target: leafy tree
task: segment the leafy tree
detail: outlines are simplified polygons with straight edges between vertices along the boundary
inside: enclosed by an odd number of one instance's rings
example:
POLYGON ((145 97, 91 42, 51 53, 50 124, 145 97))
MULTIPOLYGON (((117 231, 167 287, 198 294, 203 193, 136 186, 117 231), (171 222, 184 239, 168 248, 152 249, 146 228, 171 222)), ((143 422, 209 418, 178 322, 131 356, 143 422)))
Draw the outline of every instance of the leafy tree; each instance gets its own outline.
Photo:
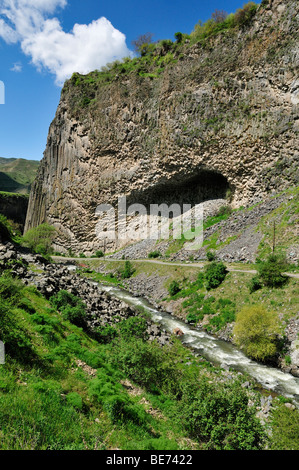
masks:
POLYGON ((52 226, 46 223, 44 223, 35 228, 33 228, 27 231, 23 238, 23 244, 33 251, 40 254, 45 255, 51 254, 53 251, 51 246, 56 234, 56 229, 52 226))
POLYGON ((248 356, 256 360, 264 361, 274 356, 277 351, 277 340, 280 330, 279 319, 277 314, 267 310, 262 305, 252 305, 243 307, 240 312, 237 313, 235 325, 233 331, 235 342, 248 356))

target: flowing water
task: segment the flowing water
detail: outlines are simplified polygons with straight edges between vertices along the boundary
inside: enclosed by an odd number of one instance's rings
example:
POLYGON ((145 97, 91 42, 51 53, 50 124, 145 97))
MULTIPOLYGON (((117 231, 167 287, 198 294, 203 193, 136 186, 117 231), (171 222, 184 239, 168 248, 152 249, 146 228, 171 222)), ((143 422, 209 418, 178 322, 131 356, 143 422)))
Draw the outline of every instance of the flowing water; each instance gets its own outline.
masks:
POLYGON ((201 330, 195 328, 173 317, 165 312, 161 312, 153 307, 144 298, 135 297, 129 293, 121 289, 114 286, 101 285, 100 286, 103 290, 133 306, 141 306, 150 314, 153 321, 162 325, 167 331, 172 332, 176 328, 180 328, 184 334, 181 338, 183 343, 190 348, 212 363, 218 365, 224 364, 237 371, 248 374, 252 378, 265 389, 291 399, 299 408, 299 378, 294 377, 290 374, 283 372, 279 369, 260 364, 248 358, 240 351, 230 343, 216 338, 201 330))

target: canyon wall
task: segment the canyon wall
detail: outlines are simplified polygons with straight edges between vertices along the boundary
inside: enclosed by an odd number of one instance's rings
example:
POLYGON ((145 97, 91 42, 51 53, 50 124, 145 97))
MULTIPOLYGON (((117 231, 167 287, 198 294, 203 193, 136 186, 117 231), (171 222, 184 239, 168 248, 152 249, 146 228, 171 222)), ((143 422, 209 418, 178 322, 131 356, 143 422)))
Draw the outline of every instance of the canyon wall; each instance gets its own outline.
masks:
MULTIPOLYGON (((230 30, 194 44, 187 42, 173 49, 165 43, 151 55, 134 62, 130 60, 101 72, 96 71, 84 76, 75 73, 64 85, 56 115, 50 126, 46 148, 36 180, 32 186, 25 231, 46 221, 57 228, 56 250, 62 251, 70 250, 90 254, 103 247, 103 241, 96 236, 95 229, 97 223, 96 206, 105 203, 116 205, 119 196, 127 196, 127 204, 140 203, 148 207, 152 203, 197 204, 208 199, 227 198, 233 207, 245 206, 260 201, 283 189, 298 184, 298 169, 299 41, 299 6, 297 0, 274 0, 260 7, 249 26, 230 30)), ((122 243, 110 240, 105 248, 112 251, 122 243)))

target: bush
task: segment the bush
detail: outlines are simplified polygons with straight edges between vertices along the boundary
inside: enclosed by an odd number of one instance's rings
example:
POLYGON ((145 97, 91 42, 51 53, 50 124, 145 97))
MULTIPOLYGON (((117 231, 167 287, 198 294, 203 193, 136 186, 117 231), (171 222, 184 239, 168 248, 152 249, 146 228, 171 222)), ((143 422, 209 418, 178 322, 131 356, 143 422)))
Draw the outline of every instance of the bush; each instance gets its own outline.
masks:
POLYGON ((67 306, 63 308, 62 313, 63 319, 69 321, 73 324, 81 328, 86 328, 87 326, 86 312, 84 307, 78 305, 78 306, 71 307, 73 306, 67 306))
POLYGON ((122 278, 125 279, 129 278, 133 275, 136 270, 133 266, 131 262, 127 260, 126 262, 125 260, 125 265, 124 269, 120 272, 122 278))
POLYGON ((250 357, 256 360, 265 361, 274 356, 277 351, 277 340, 280 330, 278 315, 265 309, 263 306, 260 305, 244 306, 241 311, 237 313, 235 325, 233 331, 234 338, 237 345, 250 357))
POLYGON ((144 318, 138 317, 131 317, 121 322, 118 326, 120 333, 124 338, 129 338, 133 336, 137 338, 146 339, 148 336, 146 329, 147 331, 147 322, 144 318))
POLYGON ((224 388, 218 389, 216 385, 210 384, 207 380, 202 379, 195 389, 191 386, 185 386, 181 406, 181 411, 182 421, 191 438, 194 438, 201 443, 201 448, 208 450, 257 450, 262 448, 264 433, 261 423, 255 416, 255 412, 254 407, 248 407, 248 396, 237 382, 224 388))
POLYGON ((215 259, 215 254, 210 251, 209 250, 206 254, 208 261, 214 261, 215 259))
POLYGON ((56 234, 56 229, 48 224, 44 223, 35 228, 29 229, 23 237, 23 244, 33 251, 41 254, 45 256, 53 253, 51 246, 56 234))
POLYGON ((258 5, 251 1, 244 5, 242 9, 238 9, 235 14, 235 22, 237 26, 245 26, 249 24, 256 13, 258 5))
POLYGON ((181 289, 179 283, 175 280, 173 280, 170 284, 169 288, 168 289, 170 295, 173 296, 177 294, 181 289))
POLYGON ((79 327, 86 328, 87 324, 86 317, 86 307, 83 301, 78 297, 65 290, 60 290, 59 292, 50 298, 50 302, 53 307, 60 311, 64 319, 69 321, 79 327))
POLYGON ((257 268, 260 280, 265 286, 274 288, 277 287, 281 287, 288 282, 288 277, 282 274, 286 270, 288 265, 286 261, 282 256, 272 254, 264 261, 258 263, 257 268))
POLYGON ((250 293, 252 293, 262 288, 262 284, 260 280, 259 276, 255 275, 257 276, 252 277, 252 278, 248 284, 249 289, 250 293))
POLYGON ((157 258, 161 256, 161 253, 158 251, 152 251, 154 252, 150 252, 148 255, 148 258, 157 258))
POLYGON ((115 328, 109 325, 108 326, 96 327, 93 331, 93 337, 100 343, 107 344, 111 342, 117 335, 117 332, 115 328))
POLYGON ((224 280, 228 272, 225 266, 222 262, 218 262, 212 261, 211 264, 207 265, 205 268, 205 272, 206 288, 209 290, 213 288, 217 288, 224 280))

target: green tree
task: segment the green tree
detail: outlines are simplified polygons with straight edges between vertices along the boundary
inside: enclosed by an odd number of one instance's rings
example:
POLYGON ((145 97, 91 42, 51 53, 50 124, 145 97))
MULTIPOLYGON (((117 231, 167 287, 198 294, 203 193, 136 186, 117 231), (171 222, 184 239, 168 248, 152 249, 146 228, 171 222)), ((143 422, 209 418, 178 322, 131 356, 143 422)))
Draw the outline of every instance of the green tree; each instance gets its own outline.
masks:
POLYGON ((33 251, 40 254, 45 255, 50 255, 53 251, 51 246, 56 234, 56 229, 52 226, 46 223, 44 223, 35 228, 29 229, 25 234, 23 238, 23 244, 33 251))
POLYGON ((205 267, 205 274, 206 286, 208 290, 213 288, 217 288, 224 280, 227 274, 227 270, 224 264, 221 262, 212 261, 210 264, 205 267))
POLYGON ((287 268, 287 263, 285 259, 281 256, 275 254, 271 254, 266 260, 258 264, 257 268, 261 282, 268 287, 280 287, 284 285, 288 281, 288 277, 282 274, 287 268))
POLYGON ((267 310, 261 305, 244 306, 237 314, 233 333, 236 344, 250 357, 256 360, 264 361, 274 356, 277 351, 277 340, 280 330, 278 314, 267 310))

